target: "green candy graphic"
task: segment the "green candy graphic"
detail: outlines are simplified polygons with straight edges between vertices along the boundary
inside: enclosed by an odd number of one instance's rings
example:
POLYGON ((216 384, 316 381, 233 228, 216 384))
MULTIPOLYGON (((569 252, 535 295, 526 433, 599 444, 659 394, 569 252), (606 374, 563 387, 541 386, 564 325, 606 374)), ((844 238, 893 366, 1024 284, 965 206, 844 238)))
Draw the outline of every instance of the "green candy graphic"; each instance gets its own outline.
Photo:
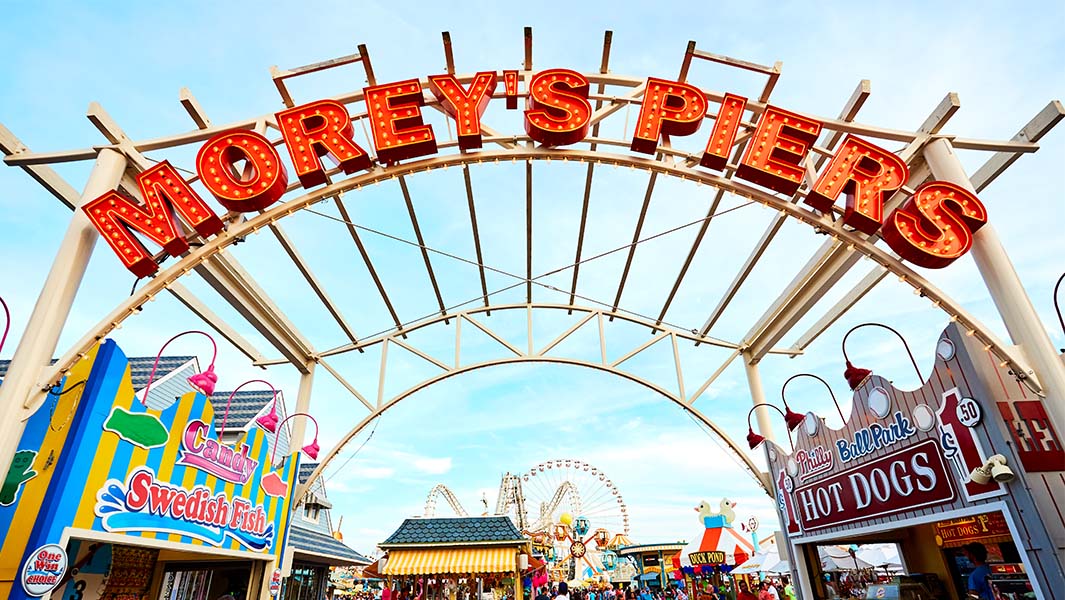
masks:
POLYGON ((13 504, 21 485, 36 476, 38 472, 32 471, 32 465, 38 452, 31 450, 21 450, 16 452, 7 475, 0 488, 0 505, 7 506, 13 504))
POLYGON ((165 445, 169 438, 169 433, 157 416, 145 413, 135 414, 116 406, 112 411, 103 427, 107 431, 113 432, 126 441, 143 448, 150 448, 165 445))

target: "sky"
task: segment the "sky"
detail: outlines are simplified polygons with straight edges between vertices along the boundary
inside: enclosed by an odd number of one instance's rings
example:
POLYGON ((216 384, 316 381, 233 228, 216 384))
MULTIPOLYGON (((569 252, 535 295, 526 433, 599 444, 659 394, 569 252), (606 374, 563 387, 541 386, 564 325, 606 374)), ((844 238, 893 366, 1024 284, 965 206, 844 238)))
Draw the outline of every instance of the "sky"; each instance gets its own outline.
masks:
MULTIPOLYGON (((355 53, 358 44, 367 44, 379 83, 444 72, 440 31, 451 31, 458 72, 520 68, 523 26, 534 28, 534 68, 598 69, 604 30, 614 31, 610 71, 636 77, 675 77, 688 39, 702 50, 764 64, 784 61, 772 103, 784 108, 834 118, 862 79, 871 80, 872 93, 858 120, 884 128, 915 129, 949 91, 959 93, 961 108, 942 132, 968 138, 1008 139, 1051 101, 1064 97, 1065 7, 1060 2, 976 3, 920 2, 858 3, 763 2, 657 7, 645 2, 578 3, 546 8, 489 2, 175 3, 6 3, 0 31, 9 44, 0 82, 0 121, 34 151, 54 151, 106 144, 84 114, 91 101, 99 102, 133 140, 179 133, 195 127, 177 100, 180 88, 189 87, 215 125, 282 110, 268 67, 290 68, 355 53)), ((451 487, 471 515, 494 502, 501 474, 525 472, 546 460, 573 458, 595 465, 617 486, 630 514, 631 536, 639 542, 690 539, 701 533, 693 506, 729 496, 741 518, 757 516, 766 533, 776 526, 771 502, 711 435, 661 395, 622 377, 573 365, 515 364, 463 373, 412 394, 352 440, 326 472, 329 494, 349 545, 369 554, 405 517, 421 514, 427 493, 438 482, 451 487)), ((1065 200, 1062 195, 1065 134, 1059 126, 980 195, 1054 344, 1065 346, 1053 307, 1052 288, 1065 267, 1065 200)), ((0 168, 0 249, 4 275, 0 293, 12 308, 12 336, 0 357, 12 357, 71 213, 18 168, 0 168)), ((767 397, 776 402, 785 379, 803 371, 823 376, 849 411, 839 340, 850 327, 871 319, 899 328, 925 371, 947 316, 889 277, 798 358, 768 357, 760 366, 767 397)), ((343 224, 304 211, 280 222, 361 338, 388 329, 393 324, 343 224)), ((701 248, 665 321, 686 331, 701 326, 775 213, 726 196, 701 248)), ((232 249, 234 255, 320 352, 348 341, 269 233, 259 233, 232 249)), ((520 275, 525 269, 524 164, 471 167, 486 265, 520 275)), ((586 167, 555 163, 534 165, 534 273, 545 272, 572 263, 586 167)), ((824 240, 807 226, 788 222, 711 334, 737 341, 824 240)), ((474 252, 461 171, 453 169, 407 179, 427 246, 472 260, 474 252)), ((629 244, 649 177, 645 173, 601 167, 593 184, 585 257, 629 244)), ((639 245, 621 307, 637 314, 656 317, 697 229, 690 226, 639 245)), ((417 248, 365 231, 362 238, 403 322, 433 313, 437 306, 417 248)), ((60 354, 129 293, 135 282, 105 246, 98 246, 59 344, 60 354)), ((171 334, 204 326, 171 297, 162 295, 112 336, 131 355, 153 355, 171 334)), ((704 216, 714 190, 659 177, 641 238, 692 222, 704 216)), ((355 222, 409 241, 415 234, 395 181, 346 195, 355 222)), ((319 443, 329 449, 365 415, 360 403, 319 367, 310 411, 320 420, 319 443)), ((1009 339, 970 256, 943 270, 921 272, 1000 336, 1009 339)), ((735 362, 695 405, 741 443, 750 399, 742 366, 735 362)), ((897 340, 870 328, 850 338, 848 356, 910 390, 920 384, 897 340)), ((261 371, 223 341, 218 358, 221 391, 263 376, 295 400, 299 374, 284 364, 261 371)), ((614 300, 626 252, 615 252, 582 266, 578 291, 589 304, 614 300)), ((446 306, 460 305, 481 293, 476 267, 435 253, 431 257, 446 306)), ((358 67, 344 67, 289 83, 298 103, 348 93, 366 83, 358 67)), ((698 62, 689 80, 708 89, 757 96, 759 77, 698 62)), ((376 398, 380 347, 329 359, 350 383, 376 398)), ((397 349, 388 357, 387 399, 435 373, 433 366, 397 349)), ((720 347, 682 345, 683 379, 690 392, 728 356, 720 347)), ((677 380, 669 350, 658 345, 627 364, 631 372, 674 390, 677 380)), ((278 354, 204 283, 190 276, 181 281, 271 358, 278 354)), ((838 427, 838 417, 825 389, 805 380, 788 387, 788 400, 796 410, 818 412, 838 427)), ((861 261, 783 341, 791 343, 873 266, 861 261)), ((436 357, 452 356, 453 324, 428 327, 409 339, 436 357)), ((614 321, 606 334, 613 359, 647 340, 648 330, 614 321)), ((519 346, 526 341, 521 310, 478 317, 519 346)), ((502 348, 466 326, 462 333, 464 362, 499 357, 502 348)), ((563 312, 535 316, 534 339, 544 345, 580 318, 563 312)), ((600 352, 595 334, 582 330, 558 349, 558 356, 593 357, 600 352)), ((520 133, 522 122, 495 102, 486 117, 498 131, 520 133)), ((622 111, 604 123, 604 135, 623 138, 635 116, 622 111)), ((56 165, 77 190, 84 186, 91 163, 56 165)), ((190 335, 167 350, 211 359, 202 341, 190 335)), ((196 145, 179 152, 149 154, 191 170, 196 145)), ((958 152, 970 174, 988 158, 977 152, 958 152)), ((538 286, 533 300, 564 303, 566 296, 538 286)), ((525 301, 523 287, 493 297, 498 304, 525 301)), ((488 273, 490 291, 512 284, 512 276, 488 273)), ((442 116, 429 115, 438 136, 452 135, 442 116)), ((695 151, 710 130, 675 143, 695 151)), ((570 270, 543 280, 568 290, 570 270)))

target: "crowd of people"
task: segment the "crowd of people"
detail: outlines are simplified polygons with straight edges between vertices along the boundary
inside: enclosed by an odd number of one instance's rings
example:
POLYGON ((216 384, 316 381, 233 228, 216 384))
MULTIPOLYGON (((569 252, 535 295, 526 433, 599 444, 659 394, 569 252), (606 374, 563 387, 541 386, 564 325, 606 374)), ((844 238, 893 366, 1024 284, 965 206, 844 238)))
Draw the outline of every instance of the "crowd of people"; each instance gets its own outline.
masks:
POLYGON ((711 586, 706 593, 701 595, 697 600, 796 600, 796 594, 793 586, 787 577, 782 578, 766 579, 758 582, 746 579, 739 579, 737 585, 728 579, 715 588, 711 586))
POLYGON ((797 600, 795 591, 788 577, 764 580, 750 585, 747 579, 740 579, 737 585, 730 578, 726 578, 721 585, 705 585, 693 591, 691 596, 681 587, 672 585, 664 589, 643 587, 629 587, 622 589, 616 589, 609 584, 584 588, 571 588, 564 582, 551 586, 545 586, 535 591, 534 600, 797 600))

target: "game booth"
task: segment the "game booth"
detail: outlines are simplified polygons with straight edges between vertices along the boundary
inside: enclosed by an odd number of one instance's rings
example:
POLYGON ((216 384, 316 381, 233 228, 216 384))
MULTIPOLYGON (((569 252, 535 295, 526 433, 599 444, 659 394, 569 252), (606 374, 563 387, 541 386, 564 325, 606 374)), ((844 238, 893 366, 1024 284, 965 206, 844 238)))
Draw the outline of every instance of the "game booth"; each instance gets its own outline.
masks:
POLYGON ((20 442, 18 455, 0 493, 0 597, 22 599, 33 597, 131 599, 217 598, 230 592, 238 598, 257 598, 280 585, 279 557, 283 556, 294 479, 299 467, 299 452, 275 454, 279 436, 257 426, 249 427, 232 446, 223 442, 216 421, 223 415, 202 391, 188 391, 161 407, 158 394, 146 405, 135 393, 129 360, 114 342, 107 340, 92 348, 50 395, 46 407, 33 415, 20 442))
POLYGON ((817 546, 843 546, 874 543, 898 543, 906 585, 921 587, 936 597, 964 598, 973 564, 961 547, 977 542, 986 549, 991 583, 1001 598, 1053 598, 1065 588, 1061 549, 1065 544, 1065 523, 1060 518, 1065 490, 1065 459, 1059 435, 1048 420, 1045 402, 963 330, 951 324, 937 340, 935 366, 922 374, 923 386, 911 391, 897 389, 890 380, 848 363, 845 376, 854 393, 852 411, 842 430, 833 429, 811 412, 795 427, 794 454, 770 442, 767 452, 790 557, 798 563, 798 573, 808 572, 817 599, 829 596, 817 546))
POLYGON ((531 574, 530 543, 506 516, 484 516, 479 517, 427 518, 406 519, 379 547, 388 553, 366 570, 382 575, 386 582, 382 600, 419 597, 428 600, 442 600, 456 598, 461 593, 473 598, 507 598, 523 600, 522 574, 531 574))
POLYGON ((748 560, 755 551, 753 535, 746 530, 750 529, 746 523, 733 528, 735 518, 734 508, 737 504, 725 498, 720 501, 718 512, 711 508, 708 502, 703 501, 697 508, 699 522, 704 528, 693 540, 671 559, 675 568, 674 580, 682 581, 696 600, 709 596, 709 588, 719 588, 734 568, 748 560))

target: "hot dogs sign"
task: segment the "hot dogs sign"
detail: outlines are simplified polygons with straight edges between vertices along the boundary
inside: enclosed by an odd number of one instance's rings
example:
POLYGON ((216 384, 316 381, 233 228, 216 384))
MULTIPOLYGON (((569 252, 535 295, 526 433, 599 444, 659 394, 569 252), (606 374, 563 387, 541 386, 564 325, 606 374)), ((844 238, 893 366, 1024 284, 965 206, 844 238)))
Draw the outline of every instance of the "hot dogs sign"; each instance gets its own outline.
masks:
MULTIPOLYGON (((934 371, 921 388, 911 391, 898 390, 888 381, 874 374, 855 391, 852 412, 842 430, 824 426, 816 415, 809 415, 806 420, 822 426, 798 428, 794 454, 788 455, 781 447, 770 448, 769 456, 779 509, 789 536, 823 533, 837 527, 879 523, 881 519, 897 520, 929 506, 945 511, 1006 496, 1006 483, 970 475, 1006 446, 1002 442, 1010 432, 991 430, 999 425, 996 408, 1008 388, 988 385, 987 366, 976 365, 979 349, 965 348, 967 340, 952 325, 942 336, 955 341, 939 346, 952 352, 938 351, 934 371)), ((1043 437, 1047 452, 1061 452, 1056 432, 1047 429, 1043 437)))

